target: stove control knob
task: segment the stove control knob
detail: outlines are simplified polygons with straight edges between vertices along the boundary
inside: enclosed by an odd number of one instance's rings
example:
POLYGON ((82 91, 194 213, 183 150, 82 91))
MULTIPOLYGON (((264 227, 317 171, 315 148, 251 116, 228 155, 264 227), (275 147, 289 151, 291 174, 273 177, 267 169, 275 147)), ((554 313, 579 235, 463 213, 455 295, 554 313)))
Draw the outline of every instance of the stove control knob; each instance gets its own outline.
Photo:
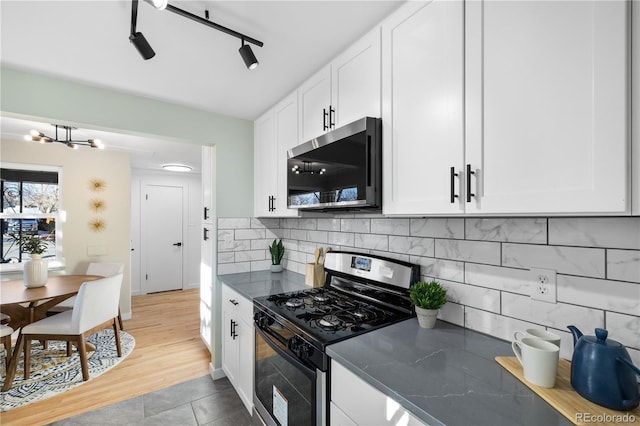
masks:
POLYGON ((289 349, 296 354, 299 358, 303 360, 307 360, 309 356, 310 351, 309 344, 302 339, 297 336, 295 336, 290 339, 289 344, 289 349))
POLYGON ((263 313, 256 313, 254 317, 255 322, 259 327, 264 328, 268 327, 269 323, 269 319, 267 315, 263 313))

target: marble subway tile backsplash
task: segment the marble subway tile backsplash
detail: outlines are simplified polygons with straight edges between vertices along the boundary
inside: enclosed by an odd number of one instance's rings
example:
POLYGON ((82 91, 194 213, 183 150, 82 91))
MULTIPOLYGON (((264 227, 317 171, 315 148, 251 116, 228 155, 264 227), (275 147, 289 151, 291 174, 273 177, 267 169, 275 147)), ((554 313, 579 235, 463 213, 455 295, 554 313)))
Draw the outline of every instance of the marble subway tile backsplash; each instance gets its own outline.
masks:
POLYGON ((548 328, 562 337, 561 357, 570 358, 572 350, 571 336, 565 327, 573 323, 586 334, 592 334, 595 327, 607 327, 611 337, 627 345, 636 365, 640 365, 640 217, 573 218, 391 218, 377 215, 341 215, 343 216, 275 219, 269 218, 221 218, 218 222, 218 274, 224 274, 268 269, 270 264, 268 245, 276 238, 282 238, 286 250, 283 265, 287 269, 304 274, 306 263, 313 261, 313 250, 319 246, 380 255, 420 264, 423 279, 435 278, 449 289, 449 302, 440 312, 440 319, 511 341, 514 331, 531 327, 548 328), (532 300, 530 294, 529 270, 532 266, 557 270, 557 303, 553 304, 532 300))

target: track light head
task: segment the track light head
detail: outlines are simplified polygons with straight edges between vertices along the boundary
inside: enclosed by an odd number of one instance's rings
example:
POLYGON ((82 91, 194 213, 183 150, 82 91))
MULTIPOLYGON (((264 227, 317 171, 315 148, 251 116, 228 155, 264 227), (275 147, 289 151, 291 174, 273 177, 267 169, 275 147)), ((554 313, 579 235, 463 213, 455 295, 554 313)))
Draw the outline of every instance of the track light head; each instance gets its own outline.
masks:
POLYGON ((142 57, 146 60, 153 58, 156 54, 144 36, 141 32, 136 32, 131 34, 129 38, 131 42, 136 48, 142 57))
POLYGON ((150 4, 155 8, 159 10, 165 10, 168 4, 168 0, 145 0, 146 2, 150 4))
POLYGON ((244 39, 242 39, 242 44, 239 52, 246 66, 249 70, 253 70, 257 67, 259 63, 257 59, 251 49, 250 45, 244 43, 244 39))

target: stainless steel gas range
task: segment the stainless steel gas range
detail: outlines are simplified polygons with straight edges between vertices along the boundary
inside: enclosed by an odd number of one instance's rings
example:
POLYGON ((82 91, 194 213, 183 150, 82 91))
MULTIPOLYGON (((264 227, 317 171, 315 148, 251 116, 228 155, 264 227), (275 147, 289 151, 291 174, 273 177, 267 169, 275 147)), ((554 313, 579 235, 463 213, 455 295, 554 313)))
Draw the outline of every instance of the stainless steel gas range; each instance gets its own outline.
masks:
POLYGON ((330 363, 325 351, 328 345, 410 318, 414 314, 409 296, 409 286, 419 280, 419 267, 409 263, 367 254, 335 251, 327 253, 325 261, 326 281, 322 287, 258 298, 254 298, 255 344, 255 382, 254 407, 261 420, 268 425, 324 425, 328 423, 328 382, 330 363))

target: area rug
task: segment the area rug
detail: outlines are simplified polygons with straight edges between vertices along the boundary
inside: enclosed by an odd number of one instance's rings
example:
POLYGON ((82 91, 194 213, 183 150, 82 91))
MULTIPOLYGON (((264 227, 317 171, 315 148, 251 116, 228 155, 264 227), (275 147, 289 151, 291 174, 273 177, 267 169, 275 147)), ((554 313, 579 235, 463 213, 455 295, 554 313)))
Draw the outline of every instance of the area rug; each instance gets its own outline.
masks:
MULTIPOLYGON (((0 392, 0 412, 11 410, 38 401, 51 397, 85 383, 82 378, 80 359, 75 347, 71 357, 66 358, 66 342, 58 341, 48 341, 48 349, 44 350, 39 342, 33 342, 31 352, 31 377, 27 380, 23 380, 24 368, 22 355, 18 365, 12 388, 5 392, 0 392)), ((87 353, 88 359, 89 381, 109 370, 126 358, 134 350, 135 342, 134 337, 124 331, 120 331, 122 357, 117 356, 113 329, 104 329, 87 338, 87 342, 96 348, 92 351, 87 353)), ((4 382, 6 375, 2 374, 0 384, 4 382)))

